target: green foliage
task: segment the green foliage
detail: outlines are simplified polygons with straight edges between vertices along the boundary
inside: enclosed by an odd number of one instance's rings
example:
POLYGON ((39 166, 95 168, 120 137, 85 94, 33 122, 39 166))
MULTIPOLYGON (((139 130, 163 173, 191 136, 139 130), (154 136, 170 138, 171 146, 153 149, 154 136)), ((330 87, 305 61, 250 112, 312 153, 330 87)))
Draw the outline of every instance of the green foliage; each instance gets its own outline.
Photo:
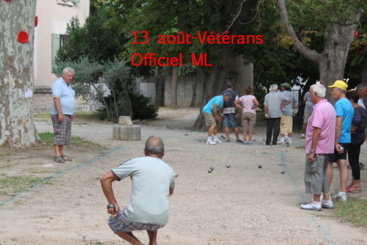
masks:
POLYGON ((101 8, 96 11, 95 15, 92 15, 87 18, 84 26, 80 26, 80 22, 77 18, 73 17, 67 27, 67 40, 63 47, 59 49, 56 59, 56 62, 70 60, 75 61, 79 60, 82 56, 86 57, 89 61, 101 62, 113 60, 124 50, 123 45, 127 40, 125 36, 120 31, 118 26, 105 26, 104 24, 107 19, 111 17, 105 8, 101 8))
POLYGON ((147 119, 156 118, 158 114, 158 110, 159 108, 152 103, 152 99, 150 98, 137 93, 134 93, 131 95, 132 109, 134 113, 133 115, 133 119, 147 119))

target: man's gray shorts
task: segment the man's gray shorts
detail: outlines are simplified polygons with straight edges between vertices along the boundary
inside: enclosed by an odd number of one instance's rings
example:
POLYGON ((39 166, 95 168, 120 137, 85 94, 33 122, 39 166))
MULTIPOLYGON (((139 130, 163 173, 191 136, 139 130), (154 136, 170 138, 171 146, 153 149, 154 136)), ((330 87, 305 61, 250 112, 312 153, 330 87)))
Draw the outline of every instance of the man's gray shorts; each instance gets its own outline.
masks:
POLYGON ((316 194, 319 195, 323 192, 328 192, 328 181, 326 169, 327 169, 328 159, 328 154, 315 154, 314 159, 315 157, 315 161, 311 163, 307 161, 307 155, 306 153, 305 173, 304 182, 305 180, 306 193, 316 194))
POLYGON ((108 220, 108 224, 113 231, 116 232, 121 232, 125 233, 130 232, 137 230, 143 230, 154 231, 164 227, 164 225, 150 224, 136 222, 132 222, 128 221, 124 213, 124 210, 120 210, 119 214, 115 217, 110 216, 108 220))

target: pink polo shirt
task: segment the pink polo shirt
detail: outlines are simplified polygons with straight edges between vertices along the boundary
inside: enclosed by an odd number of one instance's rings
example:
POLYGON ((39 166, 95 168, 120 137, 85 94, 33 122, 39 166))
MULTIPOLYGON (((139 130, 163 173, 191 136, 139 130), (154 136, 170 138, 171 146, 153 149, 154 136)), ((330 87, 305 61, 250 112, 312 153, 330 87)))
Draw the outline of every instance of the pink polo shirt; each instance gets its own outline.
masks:
POLYGON ((329 154, 334 153, 335 141, 336 114, 335 110, 331 104, 325 99, 324 99, 315 104, 313 108, 312 113, 308 121, 306 133, 306 141, 305 150, 308 154, 312 145, 312 136, 315 128, 320 128, 321 130, 319 140, 315 150, 315 154, 329 154))

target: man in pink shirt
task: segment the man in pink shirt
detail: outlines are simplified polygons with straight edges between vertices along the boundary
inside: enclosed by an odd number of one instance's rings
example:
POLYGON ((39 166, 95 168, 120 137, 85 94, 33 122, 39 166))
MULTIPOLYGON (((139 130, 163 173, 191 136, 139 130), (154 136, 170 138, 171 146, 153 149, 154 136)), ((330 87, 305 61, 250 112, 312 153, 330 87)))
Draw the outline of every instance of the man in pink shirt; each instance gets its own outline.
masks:
POLYGON ((306 192, 313 194, 313 201, 308 204, 300 205, 300 209, 320 211, 324 208, 333 208, 333 204, 328 193, 328 180, 326 171, 328 162, 328 154, 334 153, 335 137, 336 113, 333 106, 325 99, 326 89, 322 84, 315 84, 311 86, 309 93, 310 101, 315 104, 311 115, 308 121, 306 133, 306 141, 305 152, 306 150, 305 182, 306 192), (324 193, 324 200, 320 201, 321 193, 324 193))

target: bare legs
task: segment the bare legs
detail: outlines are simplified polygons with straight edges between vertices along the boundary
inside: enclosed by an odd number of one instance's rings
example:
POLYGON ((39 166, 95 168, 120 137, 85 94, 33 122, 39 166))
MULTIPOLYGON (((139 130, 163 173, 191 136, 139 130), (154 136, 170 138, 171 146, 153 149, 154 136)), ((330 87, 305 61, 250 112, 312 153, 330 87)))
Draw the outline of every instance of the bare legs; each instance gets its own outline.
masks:
POLYGON ((54 148, 55 156, 59 156, 63 155, 63 145, 54 145, 54 148))
MULTIPOLYGON (((116 234, 120 237, 133 245, 143 245, 139 239, 132 234, 134 233, 130 232, 125 233, 123 232, 115 232, 115 234, 116 234)), ((147 231, 147 232, 149 239, 149 245, 157 245, 157 235, 158 231, 156 230, 154 231, 147 231)))
MULTIPOLYGON (((229 127, 224 127, 223 129, 225 133, 227 141, 228 140, 230 140, 229 127)), ((235 133, 236 139, 236 140, 240 140, 239 137, 239 133, 238 128, 232 128, 233 132, 235 133)))
MULTIPOLYGON (((348 178, 348 171, 345 158, 337 161, 337 165, 340 173, 340 184, 339 191, 341 192, 345 192, 346 190, 346 185, 348 178)), ((333 173, 332 164, 333 163, 329 162, 327 168, 328 183, 329 189, 330 190, 331 183, 333 178, 333 173)))

